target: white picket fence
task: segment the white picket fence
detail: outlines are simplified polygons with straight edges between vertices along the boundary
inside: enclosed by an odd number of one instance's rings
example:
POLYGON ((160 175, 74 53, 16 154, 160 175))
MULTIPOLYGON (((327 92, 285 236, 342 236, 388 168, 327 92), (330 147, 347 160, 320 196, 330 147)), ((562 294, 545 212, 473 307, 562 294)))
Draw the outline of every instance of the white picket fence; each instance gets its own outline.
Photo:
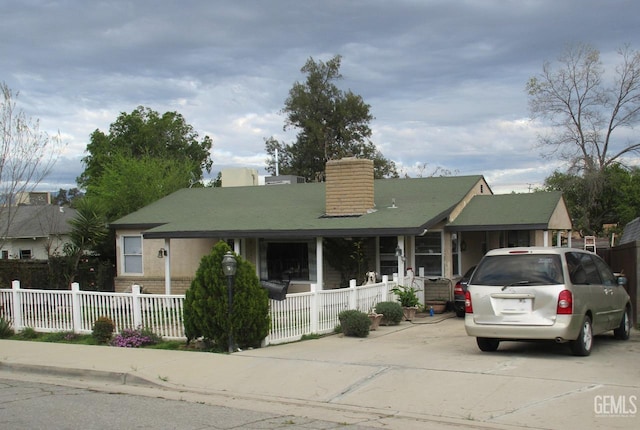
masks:
MULTIPOLYGON (((114 293, 81 291, 77 283, 72 284, 71 290, 45 290, 21 289, 19 281, 13 281, 11 289, 0 289, 0 316, 11 322, 16 332, 28 327, 40 332, 60 332, 91 333, 94 322, 103 315, 113 320, 117 330, 145 327, 165 339, 185 339, 183 319, 185 295, 141 294, 139 285, 133 285, 131 293, 114 293)), ((282 301, 270 300, 271 330, 265 341, 266 345, 300 340, 304 335, 330 333, 338 323, 338 314, 345 309, 356 309, 367 312, 381 301, 396 300, 391 290, 397 285, 397 280, 389 281, 385 275, 381 283, 358 286, 353 279, 349 288, 316 291, 316 285, 311 285, 311 292, 290 294, 282 301)))

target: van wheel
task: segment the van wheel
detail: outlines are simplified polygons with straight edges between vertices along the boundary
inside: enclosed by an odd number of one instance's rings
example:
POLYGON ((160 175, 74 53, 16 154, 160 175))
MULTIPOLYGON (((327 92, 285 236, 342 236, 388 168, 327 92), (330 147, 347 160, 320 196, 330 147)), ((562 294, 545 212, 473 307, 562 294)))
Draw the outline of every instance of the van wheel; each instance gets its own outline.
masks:
POLYGON ((591 320, 589 316, 585 316, 578 338, 570 343, 570 347, 573 354, 579 356, 589 356, 592 348, 593 340, 593 334, 592 329, 591 320))
POLYGON ((621 321, 619 327, 614 330, 614 335, 616 339, 623 340, 628 340, 630 336, 631 324, 629 313, 630 312, 629 307, 626 307, 621 321))
POLYGON ((480 350, 486 352, 492 352, 497 350, 499 345, 499 340, 494 338, 489 338, 477 337, 477 344, 480 350))

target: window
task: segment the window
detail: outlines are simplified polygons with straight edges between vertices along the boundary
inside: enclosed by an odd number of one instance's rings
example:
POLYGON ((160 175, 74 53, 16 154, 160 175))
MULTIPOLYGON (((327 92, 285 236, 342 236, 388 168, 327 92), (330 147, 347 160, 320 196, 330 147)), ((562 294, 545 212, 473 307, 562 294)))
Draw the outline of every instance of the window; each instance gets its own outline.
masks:
POLYGON ((124 273, 133 274, 143 274, 142 257, 142 236, 123 236, 123 249, 124 273))
POLYGON ((566 259, 569 271, 571 283, 579 285, 600 284, 601 282, 600 275, 597 267, 594 261, 589 254, 583 253, 566 253, 566 259))
POLYGON ((453 233, 451 236, 451 242, 452 264, 452 275, 460 275, 459 252, 460 247, 459 242, 459 238, 457 233, 453 233))
POLYGON ((32 254, 30 249, 21 249, 20 252, 20 259, 30 259, 32 258, 32 254))
POLYGON ((2 250, 2 257, 0 257, 4 260, 9 259, 9 254, 8 250, 2 250))
POLYGON ((503 286, 518 287, 534 285, 555 285, 564 283, 561 260, 558 254, 511 254, 509 255, 494 255, 483 258, 473 274, 473 284, 478 285, 503 286))
POLYGON ((261 267, 260 274, 261 278, 271 280, 281 280, 285 281, 289 280, 306 281, 315 280, 315 248, 309 241, 299 242, 287 242, 272 241, 261 243, 261 267))
POLYGON ((397 237, 393 236, 394 237, 380 237, 379 240, 380 275, 387 275, 391 278, 394 273, 398 273, 398 258, 396 255, 397 237))
POLYGON ((442 276, 442 236, 441 232, 428 232, 424 235, 415 237, 415 264, 419 274, 420 272, 420 268, 424 268, 424 272, 425 276, 442 276))
POLYGON ((530 232, 526 230, 512 230, 506 232, 506 243, 503 244, 503 247, 526 247, 531 246, 530 239, 530 232))
POLYGON ((605 262, 598 257, 592 256, 599 271, 602 282, 603 285, 608 286, 617 286, 617 280, 615 276, 605 262))

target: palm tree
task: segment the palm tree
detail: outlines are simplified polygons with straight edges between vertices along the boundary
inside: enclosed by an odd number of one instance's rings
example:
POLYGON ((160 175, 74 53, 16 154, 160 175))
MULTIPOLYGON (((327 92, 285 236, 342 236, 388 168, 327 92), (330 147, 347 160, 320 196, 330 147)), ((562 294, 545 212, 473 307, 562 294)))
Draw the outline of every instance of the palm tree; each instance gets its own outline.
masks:
POLYGON ((106 218, 103 210, 96 200, 85 197, 76 202, 77 216, 70 221, 72 229, 70 235, 71 242, 65 249, 65 253, 70 259, 70 272, 68 275, 68 281, 69 285, 74 281, 77 271, 80 259, 86 252, 92 250, 104 241, 108 233, 106 225, 106 218))

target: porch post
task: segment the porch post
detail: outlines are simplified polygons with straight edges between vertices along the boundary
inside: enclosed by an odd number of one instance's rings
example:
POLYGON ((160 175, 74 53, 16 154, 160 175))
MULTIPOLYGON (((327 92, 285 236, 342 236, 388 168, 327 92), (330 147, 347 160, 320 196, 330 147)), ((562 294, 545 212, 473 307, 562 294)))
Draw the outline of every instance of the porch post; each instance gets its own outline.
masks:
POLYGON ((241 249, 241 239, 236 238, 236 239, 232 240, 234 241, 234 253, 238 255, 240 255, 241 249))
POLYGON ((171 292, 171 264, 170 239, 165 237, 164 243, 164 247, 166 254, 166 258, 164 259, 165 267, 165 294, 170 296, 171 292))
POLYGON ((405 267, 406 253, 404 240, 404 236, 397 236, 397 245, 402 254, 397 257, 398 265, 398 274, 399 284, 404 286, 405 282, 405 267))
POLYGON ((544 230, 543 233, 543 245, 544 247, 548 247, 549 245, 549 232, 548 230, 544 230))
POLYGON ((318 290, 324 290, 323 273, 323 237, 316 237, 316 282, 318 290))

